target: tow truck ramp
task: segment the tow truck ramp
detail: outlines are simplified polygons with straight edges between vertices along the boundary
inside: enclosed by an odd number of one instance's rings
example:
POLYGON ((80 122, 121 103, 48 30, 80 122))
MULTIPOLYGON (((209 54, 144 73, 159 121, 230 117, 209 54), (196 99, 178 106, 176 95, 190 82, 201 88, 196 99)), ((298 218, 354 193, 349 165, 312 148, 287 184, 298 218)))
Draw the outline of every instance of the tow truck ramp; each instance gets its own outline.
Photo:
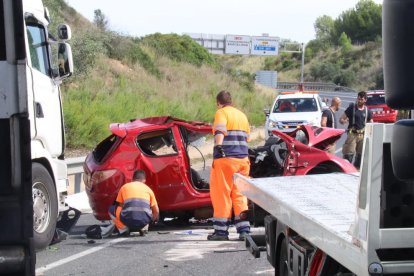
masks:
POLYGON ((393 173, 390 150, 393 124, 379 124, 373 123, 366 126, 365 132, 362 165, 360 174, 350 174, 338 173, 300 176, 286 176, 250 179, 238 174, 234 176, 235 184, 242 193, 277 219, 292 229, 314 246, 322 250, 342 265, 357 275, 408 274, 414 275, 414 181, 402 181, 396 178, 393 173))

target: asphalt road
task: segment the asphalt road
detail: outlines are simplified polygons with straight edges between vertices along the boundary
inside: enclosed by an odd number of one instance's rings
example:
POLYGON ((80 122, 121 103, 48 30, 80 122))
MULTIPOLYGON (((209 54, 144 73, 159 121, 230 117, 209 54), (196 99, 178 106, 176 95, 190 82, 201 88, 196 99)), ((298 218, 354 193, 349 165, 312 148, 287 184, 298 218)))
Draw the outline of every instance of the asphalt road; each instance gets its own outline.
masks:
MULTIPOLYGON (((36 275, 171 275, 274 275, 274 269, 267 261, 265 251, 260 259, 255 259, 245 248, 244 242, 238 241, 234 226, 230 230, 230 241, 207 241, 207 234, 212 233, 212 226, 205 223, 195 223, 191 225, 184 226, 171 223, 150 228, 149 234, 143 237, 136 235, 129 237, 114 237, 98 240, 90 240, 82 235, 88 225, 101 224, 89 213, 82 216, 65 241, 51 246, 44 250, 37 253, 36 275)), ((253 233, 264 232, 264 228, 252 228, 253 233)))

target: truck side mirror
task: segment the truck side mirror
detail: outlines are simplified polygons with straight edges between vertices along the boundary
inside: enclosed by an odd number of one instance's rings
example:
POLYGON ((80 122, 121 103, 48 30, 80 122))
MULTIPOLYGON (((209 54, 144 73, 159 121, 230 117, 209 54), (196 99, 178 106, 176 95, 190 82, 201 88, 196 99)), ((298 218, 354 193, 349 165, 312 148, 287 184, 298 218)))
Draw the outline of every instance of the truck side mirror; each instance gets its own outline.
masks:
POLYGON ((266 117, 268 117, 270 113, 270 109, 268 108, 264 108, 263 111, 264 112, 266 117))
POLYGON ((71 38, 71 29, 69 25, 65 24, 60 24, 58 27, 58 35, 59 39, 64 40, 70 40, 71 38))
POLYGON ((68 43, 62 42, 60 42, 58 48, 58 70, 59 72, 58 77, 61 79, 71 76, 73 72, 73 59, 72 54, 71 47, 68 43))

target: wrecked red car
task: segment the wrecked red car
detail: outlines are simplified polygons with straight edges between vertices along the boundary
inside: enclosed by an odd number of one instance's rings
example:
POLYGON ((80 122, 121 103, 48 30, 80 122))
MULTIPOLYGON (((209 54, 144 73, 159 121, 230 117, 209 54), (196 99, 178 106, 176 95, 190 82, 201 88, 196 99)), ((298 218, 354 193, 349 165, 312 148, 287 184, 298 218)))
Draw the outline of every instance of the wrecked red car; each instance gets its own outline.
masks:
POLYGON ((163 216, 169 215, 189 218, 193 216, 198 217, 209 211, 208 217, 211 213, 211 203, 208 186, 191 166, 193 166, 188 153, 191 143, 211 133, 212 129, 210 125, 200 122, 186 121, 171 117, 153 117, 133 120, 127 123, 110 124, 111 135, 98 144, 94 150, 87 156, 84 165, 84 177, 85 187, 94 216, 99 220, 109 220, 108 209, 113 203, 121 186, 126 183, 131 181, 134 170, 142 169, 146 172, 148 184, 156 196, 160 211, 163 216))
MULTIPOLYGON (((112 205, 121 186, 130 181, 134 170, 143 168, 147 175, 147 183, 153 190, 159 205, 161 217, 168 217, 181 218, 187 220, 192 217, 199 219, 204 219, 212 217, 212 210, 208 186, 209 170, 205 168, 205 158, 199 150, 200 155, 193 157, 189 154, 190 148, 197 149, 197 144, 212 131, 211 125, 200 122, 186 121, 171 117, 153 117, 134 120, 128 123, 114 124, 110 126, 112 134, 97 145, 95 149, 88 155, 84 164, 84 181, 89 201, 95 217, 99 220, 109 220, 108 207, 112 205), (198 168, 194 165, 204 160, 204 166, 198 168)), ((343 131, 334 129, 304 126, 289 134, 274 131, 274 136, 267 140, 265 146, 249 150, 249 156, 252 164, 251 169, 251 176, 258 177, 281 175, 298 175, 312 173, 337 172, 352 172, 356 169, 348 162, 321 150, 328 144, 339 138, 343 131)))
POLYGON ((272 131, 273 136, 269 137, 264 146, 249 150, 251 165, 250 176, 257 178, 264 177, 298 175, 317 174, 337 172, 342 172, 349 173, 358 171, 353 165, 343 159, 331 154, 326 151, 329 145, 337 141, 346 130, 340 129, 326 128, 308 125, 304 125, 292 132, 282 132, 275 130, 272 131))

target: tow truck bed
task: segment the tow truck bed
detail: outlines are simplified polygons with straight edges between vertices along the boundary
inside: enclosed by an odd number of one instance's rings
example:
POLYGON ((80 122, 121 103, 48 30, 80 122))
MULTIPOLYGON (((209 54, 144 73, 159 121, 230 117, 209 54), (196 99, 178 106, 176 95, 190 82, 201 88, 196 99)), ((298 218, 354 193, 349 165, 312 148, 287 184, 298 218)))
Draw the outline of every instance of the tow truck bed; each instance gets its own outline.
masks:
POLYGON ((360 265, 360 248, 352 243, 351 226, 354 222, 357 205, 357 198, 359 186, 359 178, 358 174, 333 173, 333 174, 279 177, 251 179, 238 174, 235 175, 235 182, 239 190, 251 200, 282 222, 287 225, 313 244, 348 267, 356 267, 360 265))

